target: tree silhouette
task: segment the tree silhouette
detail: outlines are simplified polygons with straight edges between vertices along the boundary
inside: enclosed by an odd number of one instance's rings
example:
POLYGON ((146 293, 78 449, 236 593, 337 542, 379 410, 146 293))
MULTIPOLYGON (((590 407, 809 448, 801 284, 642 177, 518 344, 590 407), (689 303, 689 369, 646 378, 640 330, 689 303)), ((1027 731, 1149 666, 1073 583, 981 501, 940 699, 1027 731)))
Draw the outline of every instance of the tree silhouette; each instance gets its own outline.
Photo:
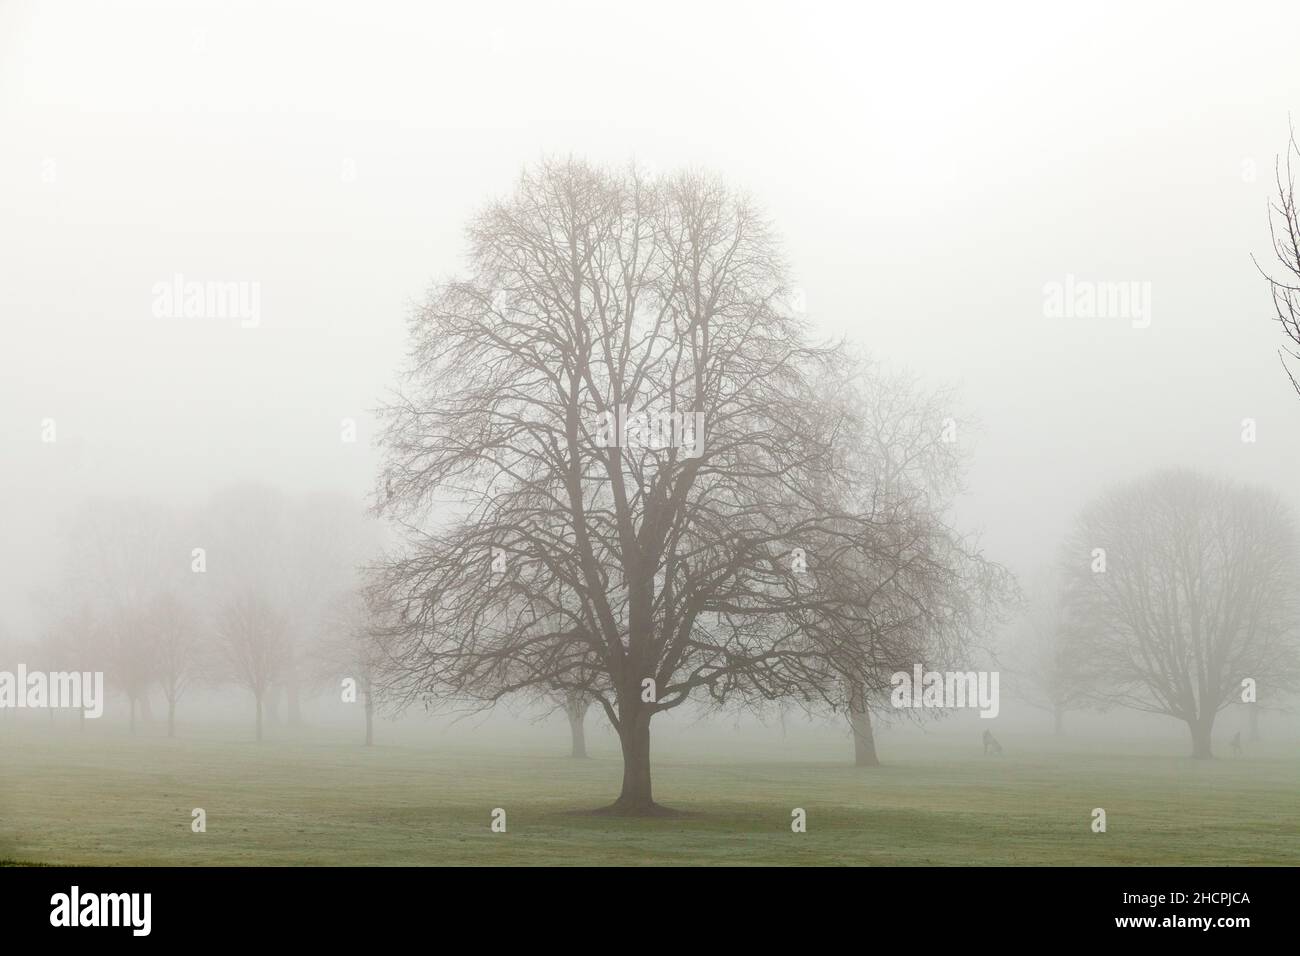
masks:
POLYGON ((1190 727, 1195 758, 1211 758, 1213 724, 1220 709, 1241 699, 1243 680, 1266 677, 1272 687, 1292 687, 1300 677, 1295 582, 1299 544, 1293 517, 1278 496, 1266 490, 1240 486, 1185 471, 1167 471, 1112 489, 1086 507, 1066 545, 1063 567, 1071 627, 1097 693, 1112 702, 1181 719, 1190 727))
POLYGON ((485 707, 522 690, 581 694, 601 705, 620 739, 624 766, 622 790, 610 813, 653 814, 649 730, 653 717, 692 698, 843 703, 845 682, 869 683, 884 659, 899 660, 865 569, 907 563, 937 539, 899 500, 865 492, 872 477, 838 447, 853 436, 852 408, 825 398, 825 383, 845 380, 842 349, 809 344, 771 229, 751 202, 708 175, 691 172, 650 180, 633 169, 604 171, 573 160, 546 163, 522 176, 512 197, 488 206, 469 226, 471 275, 437 285, 410 322, 411 356, 402 390, 386 408, 379 508, 407 527, 406 549, 386 563, 374 589, 392 623, 382 631, 385 690, 400 701, 443 699, 485 707))

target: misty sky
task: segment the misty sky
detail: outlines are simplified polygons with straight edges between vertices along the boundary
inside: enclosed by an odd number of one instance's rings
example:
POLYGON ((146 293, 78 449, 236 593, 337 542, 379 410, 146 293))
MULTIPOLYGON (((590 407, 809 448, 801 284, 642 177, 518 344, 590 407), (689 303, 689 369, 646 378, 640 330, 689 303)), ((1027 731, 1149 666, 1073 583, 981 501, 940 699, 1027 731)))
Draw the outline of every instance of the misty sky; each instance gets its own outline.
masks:
POLYGON ((980 419, 961 524, 982 531, 990 555, 1025 573, 1052 556, 1077 508, 1109 482, 1175 463, 1274 485, 1298 507, 1300 403, 1280 367, 1268 290, 1249 257, 1269 253, 1266 210, 1274 157, 1286 145, 1289 111, 1300 110, 1300 4, 1282 1, 1200 12, 1192 4, 960 5, 861 10, 838 4, 747 4, 744 17, 704 4, 504 4, 32 3, 0 2, 0 611, 0 624, 24 628, 28 593, 52 574, 60 519, 88 495, 129 494, 196 504, 226 481, 256 479, 293 491, 328 488, 366 496, 377 466, 370 418, 403 359, 406 313, 432 281, 462 268, 466 219, 543 155, 573 153, 596 161, 708 166, 758 198, 775 222, 819 333, 850 336, 884 360, 961 388, 964 412, 980 419), (1042 285, 1069 275, 1091 280, 1151 282, 1153 321, 1045 318, 1042 285), (152 288, 179 273, 192 280, 260 283, 261 323, 153 317, 152 288), (339 441, 343 417, 359 420, 357 443, 339 441), (1258 420, 1257 444, 1239 440, 1244 417, 1258 420), (44 418, 57 421, 57 443, 41 443, 44 418))

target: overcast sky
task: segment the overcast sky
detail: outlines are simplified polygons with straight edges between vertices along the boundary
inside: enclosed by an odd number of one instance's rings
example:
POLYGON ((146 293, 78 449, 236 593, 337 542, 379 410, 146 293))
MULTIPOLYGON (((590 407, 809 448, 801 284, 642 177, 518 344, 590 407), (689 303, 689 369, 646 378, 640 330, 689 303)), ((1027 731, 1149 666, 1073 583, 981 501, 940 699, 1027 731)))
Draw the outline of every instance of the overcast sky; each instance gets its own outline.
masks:
POLYGON ((1275 486, 1299 506, 1300 404, 1278 363, 1268 291, 1249 258, 1269 252, 1266 210, 1274 160, 1300 107, 1300 4, 1285 2, 1197 8, 1187 3, 994 5, 634 4, 25 3, 0 2, 0 608, 0 618, 21 629, 28 593, 50 573, 58 519, 87 495, 135 493, 177 502, 200 501, 223 482, 254 478, 292 490, 330 488, 364 497, 376 471, 370 419, 403 356, 405 315, 431 281, 461 269, 464 222, 483 201, 507 192, 522 166, 554 153, 655 166, 706 165, 757 196, 777 226, 820 333, 849 336, 887 361, 961 388, 964 412, 980 418, 962 523, 982 530, 989 553, 1025 573, 1052 556, 1075 510, 1110 481, 1178 463, 1275 486), (260 323, 153 317, 154 286, 180 274, 187 280, 259 283, 260 323), (1045 316, 1044 283, 1077 279, 1151 283, 1151 323, 1045 316), (358 442, 340 441, 340 419, 358 420, 358 442), (1245 417, 1257 419, 1257 443, 1240 441, 1245 417), (55 420, 58 441, 42 443, 42 420, 55 420))

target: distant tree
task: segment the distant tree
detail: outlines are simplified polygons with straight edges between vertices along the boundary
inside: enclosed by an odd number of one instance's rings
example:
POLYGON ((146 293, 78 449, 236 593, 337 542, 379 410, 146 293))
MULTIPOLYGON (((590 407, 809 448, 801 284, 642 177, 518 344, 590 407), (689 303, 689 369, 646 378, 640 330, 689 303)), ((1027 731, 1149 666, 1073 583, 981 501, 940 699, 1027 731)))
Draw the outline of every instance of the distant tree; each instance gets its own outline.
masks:
POLYGON ((256 709, 256 740, 263 740, 263 720, 266 697, 271 685, 282 679, 290 660, 290 649, 286 617, 265 594, 255 590, 244 590, 225 599, 218 610, 215 630, 218 640, 218 650, 225 677, 252 692, 256 709))
POLYGON ((1052 716, 1054 736, 1064 735, 1065 716, 1068 712, 1097 704, 1092 677, 1083 645, 1073 640, 1060 583, 1055 576, 1045 575, 1040 577, 1029 591, 1010 632, 1009 658, 1002 668, 1009 679, 1006 686, 1011 695, 1052 716))
POLYGON ((158 675, 157 651, 153 641, 154 634, 146 607, 138 604, 110 608, 102 627, 107 639, 107 658, 109 670, 120 689, 128 698, 130 718, 130 733, 135 734, 137 725, 137 708, 143 706, 158 675))
MULTIPOLYGON (((102 634, 103 622, 97 620, 90 601, 69 588, 58 591, 40 590, 33 595, 37 609, 37 618, 40 622, 37 640, 14 647, 15 653, 29 666, 51 671, 75 670, 83 672, 105 670, 109 665, 106 655, 108 642, 102 634)), ((79 713, 80 724, 84 730, 85 711, 79 713)))
POLYGON ((78 644, 77 655, 84 660, 92 656, 102 663, 108 684, 126 696, 129 702, 131 732, 135 732, 138 712, 150 719, 149 695, 156 678, 156 651, 149 619, 151 605, 186 566, 188 554, 178 536, 176 517, 171 511, 139 498, 101 498, 90 500, 74 513, 65 538, 63 587, 75 602, 85 602, 94 618, 89 633, 97 637, 100 646, 92 652, 85 643, 78 644))
MULTIPOLYGON (((290 616, 292 563, 300 557, 291 550, 289 529, 291 502, 279 489, 258 482, 224 486, 215 492, 204 509, 194 531, 196 544, 205 550, 206 572, 202 575, 209 617, 217 626, 232 606, 255 598, 267 617, 275 620, 280 628, 275 641, 276 666, 259 699, 259 723, 278 723, 278 701, 294 674, 293 636, 288 629, 294 625, 290 616)), ((247 689, 247 680, 231 667, 227 642, 219 639, 205 671, 211 683, 233 682, 247 689)))
POLYGON ((960 438, 970 424, 956 418, 950 390, 925 391, 913 376, 858 357, 825 383, 822 402, 839 410, 840 433, 836 445, 840 464, 855 480, 819 483, 819 492, 833 496, 822 505, 829 512, 870 516, 872 546, 845 558, 854 575, 843 590, 853 626, 845 635, 852 652, 835 656, 842 665, 843 703, 853 737, 856 766, 878 766, 871 710, 894 716, 888 701, 892 675, 920 663, 929 668, 965 668, 973 662, 999 610, 1015 591, 1011 576, 952 526, 946 514, 960 486, 964 460, 960 438))
POLYGON ((148 625, 152 634, 151 645, 154 657, 154 674, 167 703, 167 724, 169 737, 175 736, 175 716, 178 702, 203 670, 202 640, 198 625, 192 610, 185 605, 173 591, 160 592, 148 610, 148 625))
MULTIPOLYGON (((289 615, 291 657, 284 682, 288 706, 288 723, 301 723, 301 700, 334 681, 335 675, 318 667, 323 654, 329 663, 340 649, 337 631, 340 602, 356 604, 360 569, 376 559, 380 550, 380 525, 361 502, 341 494, 315 493, 293 500, 287 509, 284 533, 285 560, 281 566, 289 615)), ((354 650, 366 650, 368 635, 354 634, 354 650)), ((363 625, 369 612, 364 606, 355 608, 363 625)))
POLYGON ((1295 687, 1300 677, 1300 650, 1297 646, 1297 560, 1300 549, 1293 515, 1277 495, 1265 489, 1237 485, 1186 471, 1166 471, 1111 489, 1086 507, 1067 543, 1062 563, 1071 631, 1099 694, 1112 702, 1185 720, 1191 732, 1194 758, 1211 758, 1213 725, 1219 710, 1242 699, 1243 680, 1266 678, 1272 687, 1295 687))
POLYGON ((321 626, 321 638, 314 646, 313 656, 319 681, 340 689, 344 680, 354 681, 365 717, 365 746, 372 746, 374 742, 374 720, 379 689, 377 677, 382 650, 374 637, 380 621, 379 613, 360 584, 359 574, 358 586, 352 590, 340 592, 325 610, 321 626))
MULTIPOLYGON (((260 694, 264 723, 278 723, 280 700, 286 702, 289 725, 301 723, 301 701, 329 683, 337 688, 339 655, 345 648, 348 667, 356 664, 352 609, 344 607, 356 596, 359 567, 375 558, 380 548, 379 524, 361 503, 345 495, 322 492, 293 497, 265 484, 245 484, 223 487, 212 497, 196 537, 206 544, 211 605, 220 608, 255 594, 265 616, 276 622, 275 666, 260 694)), ((232 673, 227 661, 217 672, 230 680, 232 673)), ((238 678, 241 686, 249 686, 247 678, 238 678)), ((371 703, 373 694, 365 691, 365 700, 371 703)))
POLYGON ((586 746, 585 727, 585 716, 592 702, 585 694, 579 691, 567 691, 560 700, 571 731, 571 757, 585 759, 589 757, 586 746))

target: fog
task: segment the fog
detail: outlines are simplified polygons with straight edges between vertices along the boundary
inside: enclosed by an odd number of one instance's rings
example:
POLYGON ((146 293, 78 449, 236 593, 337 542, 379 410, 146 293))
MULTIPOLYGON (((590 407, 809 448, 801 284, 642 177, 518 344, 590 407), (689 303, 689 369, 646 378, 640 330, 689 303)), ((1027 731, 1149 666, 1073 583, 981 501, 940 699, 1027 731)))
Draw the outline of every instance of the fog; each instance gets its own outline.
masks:
MULTIPOLYGON (((1298 511, 1300 401, 1278 357, 1282 337, 1261 266, 1273 268, 1268 207, 1300 97, 1295 55, 1300 9, 1289 1, 1215 9, 1180 3, 1100 3, 1085 10, 1034 4, 848 7, 836 4, 520 3, 439 4, 78 2, 41 5, 21 0, 0 7, 0 637, 12 650, 40 640, 52 608, 72 609, 68 550, 86 541, 85 511, 122 498, 199 516, 223 490, 258 485, 297 503, 322 493, 362 511, 379 503, 385 459, 377 410, 393 400, 412 345, 406 323, 438 283, 472 271, 466 225, 491 202, 509 199, 525 170, 572 159, 599 168, 705 172, 752 198, 772 224, 813 339, 848 342, 932 392, 950 388, 964 470, 947 512, 1023 588, 1053 569, 1082 509, 1108 488, 1174 467, 1272 491, 1298 511), (1149 291, 1149 314, 1096 317, 1050 314, 1048 287, 1070 283, 1132 283, 1149 291), (192 281, 256 288, 256 314, 193 318, 159 305, 160 290, 192 281)), ((656 752, 847 761, 850 732, 842 714, 807 713, 796 702, 708 709, 698 700, 656 721, 656 752)), ((378 743, 565 753, 569 732, 556 705, 513 697, 491 712, 383 710, 378 743)), ((1068 748, 1185 755, 1187 727, 1167 716, 1081 707, 1067 719, 1068 748)), ((964 712, 919 722, 882 715, 875 732, 885 764, 941 745, 975 753, 988 721, 964 712)), ((180 704, 181 736, 251 737, 251 698, 238 688, 204 680, 180 704)), ((303 696, 301 734, 351 739, 360 724, 328 681, 303 696)), ((1009 691, 1007 671, 996 734, 1008 751, 1051 733, 1051 718, 1009 691)), ((1001 663, 1019 611, 1004 610, 971 667, 1001 663)), ((597 706, 585 718, 592 752, 616 761, 620 740, 597 706)), ((125 735, 128 706, 109 668, 105 727, 125 735)), ((1295 713, 1269 708, 1261 717, 1265 740, 1295 739, 1295 713)), ((158 735, 165 705, 154 690, 143 733, 158 735)), ((1246 728, 1242 708, 1221 713, 1218 737, 1246 728)), ((207 541, 180 539, 179 568, 207 541)), ((289 733, 278 710, 269 736, 289 733)), ((18 715, 36 733, 44 715, 18 715)))

